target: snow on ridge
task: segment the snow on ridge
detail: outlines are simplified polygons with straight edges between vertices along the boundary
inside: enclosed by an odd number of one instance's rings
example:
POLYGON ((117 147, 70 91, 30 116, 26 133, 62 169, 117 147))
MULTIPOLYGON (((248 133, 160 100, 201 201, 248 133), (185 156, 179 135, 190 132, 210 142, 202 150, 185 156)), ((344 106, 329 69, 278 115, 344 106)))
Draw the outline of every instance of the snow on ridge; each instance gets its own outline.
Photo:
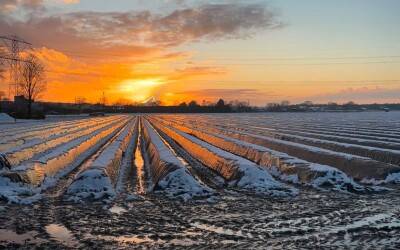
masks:
POLYGON ((194 129, 181 125, 175 125, 176 128, 186 132, 237 155, 239 155, 268 168, 273 175, 285 181, 305 185, 310 185, 316 188, 329 185, 337 189, 360 191, 365 190, 362 186, 356 183, 343 172, 335 168, 329 166, 312 163, 293 157, 281 152, 276 151, 257 145, 242 141, 222 135, 218 134, 209 133, 199 129, 194 129), (301 176, 302 172, 304 173, 305 178, 301 176))
POLYGON ((213 190, 200 184, 195 179, 188 171, 187 169, 183 168, 179 168, 169 173, 163 178, 158 182, 156 188, 160 190, 169 198, 174 199, 178 198, 184 201, 200 198, 209 197, 213 195, 213 190))
POLYGON ((15 119, 8 115, 9 114, 4 113, 0 113, 0 124, 7 123, 15 123, 15 119))
MULTIPOLYGON (((68 165, 52 174, 46 175, 43 174, 43 169, 39 166, 37 166, 32 169, 28 169, 24 176, 22 169, 19 171, 3 171, 0 177, 0 196, 7 200, 9 203, 24 204, 31 204, 37 201, 42 197, 41 192, 46 189, 55 185, 59 179, 67 174, 75 168, 89 156, 95 152, 102 145, 115 134, 116 130, 112 128, 94 136, 94 141, 87 140, 87 144, 83 153, 76 158, 74 162, 68 165), (32 183, 26 182, 28 181, 27 176, 31 178, 32 183), (40 184, 40 187, 35 185, 40 184)), ((51 170, 54 171, 58 169, 56 168, 51 170)), ((64 157, 69 155, 63 154, 64 157)))
POLYGON ((212 168, 221 173, 228 172, 233 172, 232 178, 229 180, 230 186, 237 187, 273 196, 288 196, 297 195, 298 191, 296 188, 290 187, 274 179, 267 170, 248 160, 225 151, 174 128, 169 126, 159 125, 158 128, 175 140, 178 144, 187 143, 191 143, 191 147, 186 146, 185 148, 199 160, 204 164, 212 168), (222 161, 226 161, 227 164, 220 165, 222 161), (204 153, 195 153, 200 151, 201 149, 204 153), (210 161, 206 159, 215 158, 210 161), (211 165, 213 164, 218 164, 215 166, 211 165))
POLYGON ((22 204, 26 205, 31 204, 37 201, 42 197, 37 188, 32 187, 23 183, 14 182, 10 179, 6 177, 0 177, 0 199, 4 199, 8 201, 8 203, 22 204))
POLYGON ((119 123, 119 120, 107 123, 85 129, 80 130, 75 133, 71 133, 65 136, 57 138, 53 140, 49 141, 44 141, 40 143, 29 148, 24 148, 19 151, 15 151, 7 152, 8 158, 11 164, 16 165, 26 165, 23 163, 27 161, 30 162, 34 161, 41 162, 48 162, 51 158, 58 157, 61 151, 68 152, 72 148, 76 146, 76 141, 82 141, 83 138, 90 138, 89 134, 94 134, 99 131, 112 127, 119 123))
POLYGON ((80 173, 75 177, 74 181, 68 188, 66 193, 69 197, 68 200, 77 202, 86 199, 91 198, 95 200, 103 198, 107 198, 114 197, 116 194, 113 188, 113 185, 110 178, 107 175, 105 168, 98 168, 94 167, 86 170, 80 173))
POLYGON ((373 178, 366 178, 360 181, 363 183, 367 184, 378 185, 392 183, 399 184, 400 182, 400 172, 395 172, 390 174, 383 180, 377 180, 373 178))
POLYGON ((214 194, 213 190, 197 181, 175 156, 164 143, 147 120, 143 119, 143 131, 145 146, 147 150, 150 161, 150 165, 152 169, 154 184, 156 182, 155 191, 160 191, 170 198, 175 199, 181 199, 184 201, 201 198, 208 198, 214 194))
POLYGON ((243 132, 213 128, 208 128, 208 130, 217 131, 217 133, 221 133, 241 140, 259 145, 272 145, 280 150, 287 151, 300 157, 304 157, 311 162, 317 162, 323 165, 330 165, 344 172, 348 175, 358 180, 374 177, 383 180, 392 172, 400 171, 399 166, 382 162, 379 162, 370 158, 324 149, 292 142, 285 141, 264 136, 243 132))
POLYGON ((77 201, 90 198, 93 199, 110 198, 115 197, 116 193, 115 189, 123 159, 126 150, 134 132, 136 121, 136 119, 130 122, 118 133, 116 138, 109 144, 91 164, 88 168, 80 172, 75 178, 72 184, 68 187, 67 194, 70 200, 77 201))
POLYGON ((367 189, 363 186, 357 183, 343 172, 335 168, 329 166, 318 164, 313 163, 309 165, 310 169, 317 172, 320 172, 321 174, 312 180, 309 184, 310 185, 318 189, 328 185, 334 189, 339 191, 362 192, 369 190, 367 187, 367 189))
POLYGON ((367 157, 376 160, 382 159, 381 161, 388 162, 386 163, 396 164, 400 162, 400 150, 393 149, 381 148, 374 146, 361 145, 352 143, 339 142, 325 139, 314 138, 291 134, 286 132, 285 133, 279 132, 266 132, 267 136, 268 137, 281 140, 315 146, 329 150, 345 152, 363 157, 367 157))
POLYGON ((95 121, 86 121, 88 122, 81 121, 75 124, 70 124, 66 126, 60 125, 55 128, 51 129, 45 129, 39 132, 16 133, 12 136, 10 136, 0 139, 0 149, 5 153, 10 154, 15 152, 19 152, 25 149, 31 148, 38 145, 43 144, 52 143, 55 139, 59 140, 63 138, 67 138, 76 133, 97 127, 100 128, 104 123, 104 126, 111 123, 110 119, 106 120, 101 120, 101 122, 95 121))

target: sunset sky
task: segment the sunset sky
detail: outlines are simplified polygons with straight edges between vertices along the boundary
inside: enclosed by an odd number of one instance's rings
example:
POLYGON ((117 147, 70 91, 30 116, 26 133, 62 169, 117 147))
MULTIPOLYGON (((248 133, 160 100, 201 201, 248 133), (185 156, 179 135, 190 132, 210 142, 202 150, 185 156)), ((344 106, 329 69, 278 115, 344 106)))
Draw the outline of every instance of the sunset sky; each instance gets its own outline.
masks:
MULTIPOLYGON (((343 102, 352 100, 359 103, 374 102, 400 102, 400 0, 338 0, 332 1, 310 0, 257 0, 227 1, 183 0, 0 0, 0 35, 16 35, 32 43, 34 52, 45 62, 47 69, 48 90, 40 99, 51 101, 73 102, 76 97, 83 96, 90 102, 97 102, 104 92, 110 102, 141 102, 151 97, 157 98, 165 104, 173 104, 194 99, 198 101, 215 101, 221 97, 227 100, 245 100, 254 105, 264 105, 269 102, 288 100, 294 103, 310 100, 316 102, 343 102)), ((0 88, 7 91, 7 83, 3 79, 0 88)))

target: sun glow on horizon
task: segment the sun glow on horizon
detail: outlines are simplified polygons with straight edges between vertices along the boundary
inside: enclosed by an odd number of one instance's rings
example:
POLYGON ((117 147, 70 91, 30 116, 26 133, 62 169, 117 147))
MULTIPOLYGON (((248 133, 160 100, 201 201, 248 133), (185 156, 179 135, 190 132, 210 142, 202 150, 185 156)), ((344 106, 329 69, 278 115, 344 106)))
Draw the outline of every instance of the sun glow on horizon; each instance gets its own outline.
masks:
POLYGON ((119 92, 123 94, 128 99, 138 102, 142 102, 148 99, 153 93, 155 88, 165 83, 162 79, 148 79, 134 80, 130 79, 122 82, 121 83, 119 87, 119 92))

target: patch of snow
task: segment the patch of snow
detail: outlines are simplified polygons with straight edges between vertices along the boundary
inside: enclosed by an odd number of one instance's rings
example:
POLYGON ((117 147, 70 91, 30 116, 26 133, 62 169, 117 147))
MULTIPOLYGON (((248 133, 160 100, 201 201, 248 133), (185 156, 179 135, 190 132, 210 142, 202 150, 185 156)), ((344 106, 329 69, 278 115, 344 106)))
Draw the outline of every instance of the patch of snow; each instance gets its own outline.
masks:
POLYGON ((109 198, 115 196, 115 191, 111 182, 104 168, 90 168, 77 175, 73 183, 68 187, 67 194, 71 196, 69 200, 75 201, 79 201, 85 199, 92 199, 109 198))
POLYGON ((0 124, 5 123, 15 123, 15 119, 8 115, 9 114, 4 113, 0 113, 0 124))
POLYGON ((400 183, 400 172, 396 172, 398 173, 392 173, 387 176, 384 180, 377 180, 372 178, 370 179, 364 178, 366 179, 361 180, 361 182, 367 184, 378 185, 390 183, 396 183, 396 184, 400 183))
POLYGON ((183 201, 187 201, 196 198, 203 197, 207 197, 212 196, 213 192, 210 188, 200 185, 195 179, 188 171, 188 170, 183 168, 179 168, 174 171, 168 174, 162 179, 158 182, 157 187, 160 188, 167 197, 173 199, 182 199, 183 201))
POLYGON ((361 192, 367 190, 363 186, 355 182, 352 178, 348 177, 345 173, 335 168, 329 166, 317 164, 310 164, 309 167, 312 170, 323 174, 312 180, 309 184, 314 187, 318 188, 326 186, 330 186, 334 189, 340 191, 352 191, 361 192))
POLYGON ((36 189, 24 184, 12 182, 9 178, 4 177, 0 177, 0 197, 8 201, 8 203, 23 204, 31 204, 37 201, 41 198, 41 194, 38 193, 36 189))
POLYGON ((393 173, 389 174, 385 180, 386 183, 400 183, 400 172, 396 173, 393 173))
POLYGON ((85 199, 105 199, 105 201, 110 200, 116 196, 116 186, 123 157, 124 157, 126 149, 133 133, 133 126, 134 122, 131 121, 128 125, 126 125, 113 141, 106 147, 87 169, 85 169, 76 176, 73 182, 69 187, 66 193, 71 196, 69 200, 79 201, 85 199))

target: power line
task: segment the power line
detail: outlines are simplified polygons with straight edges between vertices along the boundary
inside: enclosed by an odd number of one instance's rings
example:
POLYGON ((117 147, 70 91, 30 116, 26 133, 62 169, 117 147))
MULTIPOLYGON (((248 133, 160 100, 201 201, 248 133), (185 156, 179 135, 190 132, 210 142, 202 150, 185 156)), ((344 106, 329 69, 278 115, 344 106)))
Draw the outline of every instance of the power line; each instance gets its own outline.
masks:
MULTIPOLYGON (((355 56, 333 57, 276 57, 254 58, 239 58, 217 57, 207 57, 203 60, 224 60, 253 61, 287 61, 310 60, 344 60, 353 59, 357 60, 362 59, 370 59, 393 58, 400 58, 400 55, 380 55, 376 56, 355 56)), ((107 57, 113 57, 122 59, 128 57, 126 55, 110 53, 93 53, 95 54, 87 53, 82 53, 82 51, 69 50, 61 49, 55 49, 56 51, 64 53, 69 54, 75 57, 81 57, 85 58, 86 57, 90 58, 107 57)), ((47 48, 45 44, 40 45, 47 48)), ((129 57, 134 58, 134 56, 129 56, 129 57)), ((137 58, 143 58, 138 56, 137 58)))
POLYGON ((315 60, 340 60, 355 59, 353 60, 362 59, 370 59, 391 58, 400 58, 400 55, 384 55, 382 56, 357 56, 335 57, 276 57, 254 58, 238 58, 216 57, 207 57, 203 59, 207 59, 224 60, 229 60, 229 61, 233 60, 246 61, 284 61, 315 60))
MULTIPOLYGON (((376 79, 354 80, 297 80, 290 81, 286 80, 265 80, 267 81, 259 80, 209 80, 193 79, 187 81, 194 82, 207 82, 230 83, 286 83, 400 83, 400 79, 376 79)), ((89 77, 103 77, 120 79, 123 78, 128 78, 130 77, 123 77, 116 75, 109 74, 87 73, 83 73, 63 71, 46 70, 46 72, 61 74, 70 75, 82 76, 89 77)), ((172 79, 166 79, 166 81, 172 81, 170 82, 177 81, 172 79)))
POLYGON ((4 36, 0 36, 0 40, 1 39, 12 41, 19 41, 17 42, 22 43, 32 46, 32 44, 23 40, 20 38, 16 36, 8 36, 10 37, 4 36))
MULTIPOLYGON (((296 66, 319 65, 364 64, 395 64, 400 63, 399 61, 371 61, 369 62, 338 62, 316 63, 297 63, 291 64, 287 63, 283 64, 254 63, 231 63, 225 64, 222 66, 296 66)), ((307 57, 299 58, 301 57, 285 58, 258 58, 250 59, 248 60, 261 61, 287 61, 294 60, 292 61, 303 60, 336 60, 359 59, 367 59, 390 58, 400 58, 398 55, 385 55, 383 56, 366 56, 332 57, 307 57)), ((302 80, 296 81, 239 81, 224 81, 231 83, 238 82, 247 83, 251 82, 268 83, 314 83, 321 83, 325 82, 330 83, 336 82, 337 83, 368 83, 399 82, 400 80, 366 80, 358 81, 350 80, 328 81, 302 80)), ((89 73, 85 73, 62 71, 46 70, 46 72, 69 75, 92 77, 110 77, 121 78, 120 76, 107 74, 89 73)), ((10 37, 0 36, 0 39, 16 42, 17 44, 21 43, 32 46, 32 44, 21 39, 15 36, 10 37)), ((21 62, 30 63, 27 61, 19 58, 19 52, 17 56, 0 56, 0 58, 16 62, 21 62)), ((105 55, 106 56, 111 56, 123 58, 123 55, 109 54, 105 55)), ((72 53, 76 53, 73 51, 61 50, 61 52, 72 53)), ((85 54, 79 53, 74 56, 85 56, 85 54)), ((192 81, 205 81, 209 82, 211 80, 189 80, 192 81)), ((98 57, 104 55, 96 54, 90 55, 98 57)), ((228 58, 219 58, 223 60, 228 60, 228 58)), ((215 67, 215 65, 210 65, 211 67, 215 67)), ((225 82, 216 80, 216 82, 225 82)), ((153 64, 147 62, 144 63, 153 64)), ((206 65, 200 65, 204 67, 206 65)), ((168 81, 174 81, 173 79, 168 81)))
MULTIPOLYGON (((291 63, 279 64, 257 63, 227 63, 229 64, 224 63, 224 64, 220 66, 312 66, 333 65, 341 65, 372 64, 399 64, 400 62, 400 61, 373 61, 369 62, 339 62, 317 63, 295 63, 289 64, 291 63)), ((9 57, 1 56, 0 57, 0 58, 8 60, 12 60, 22 62, 29 62, 23 60, 9 57)), ((219 66, 216 64, 214 65, 201 65, 201 67, 212 67, 219 66)), ((158 63, 146 62, 145 61, 141 63, 148 64, 156 64, 158 63)), ((51 61, 58 62, 58 61, 50 59, 46 59, 46 60, 51 61)))
POLYGON ((10 56, 4 56, 0 55, 0 58, 6 60, 17 61, 19 62, 30 63, 29 61, 21 59, 9 57, 10 56))
MULTIPOLYGON (((291 80, 293 81, 287 80, 265 80, 267 81, 259 80, 231 80, 233 81, 228 80, 224 80, 218 81, 220 80, 216 80, 214 81, 223 82, 237 82, 242 83, 240 82, 246 83, 244 82, 257 83, 304 83, 308 82, 311 83, 328 83, 332 82, 341 83, 369 83, 390 82, 400 82, 400 79, 396 80, 376 79, 371 80, 365 79, 367 80, 291 80)), ((189 81, 210 81, 212 80, 199 80, 194 79, 189 81)))
POLYGON ((335 65, 354 65, 361 64, 359 65, 368 64, 396 64, 400 63, 400 61, 373 61, 369 62, 336 62, 316 63, 286 63, 278 64, 258 63, 230 63, 224 64, 221 66, 314 66, 335 65))

